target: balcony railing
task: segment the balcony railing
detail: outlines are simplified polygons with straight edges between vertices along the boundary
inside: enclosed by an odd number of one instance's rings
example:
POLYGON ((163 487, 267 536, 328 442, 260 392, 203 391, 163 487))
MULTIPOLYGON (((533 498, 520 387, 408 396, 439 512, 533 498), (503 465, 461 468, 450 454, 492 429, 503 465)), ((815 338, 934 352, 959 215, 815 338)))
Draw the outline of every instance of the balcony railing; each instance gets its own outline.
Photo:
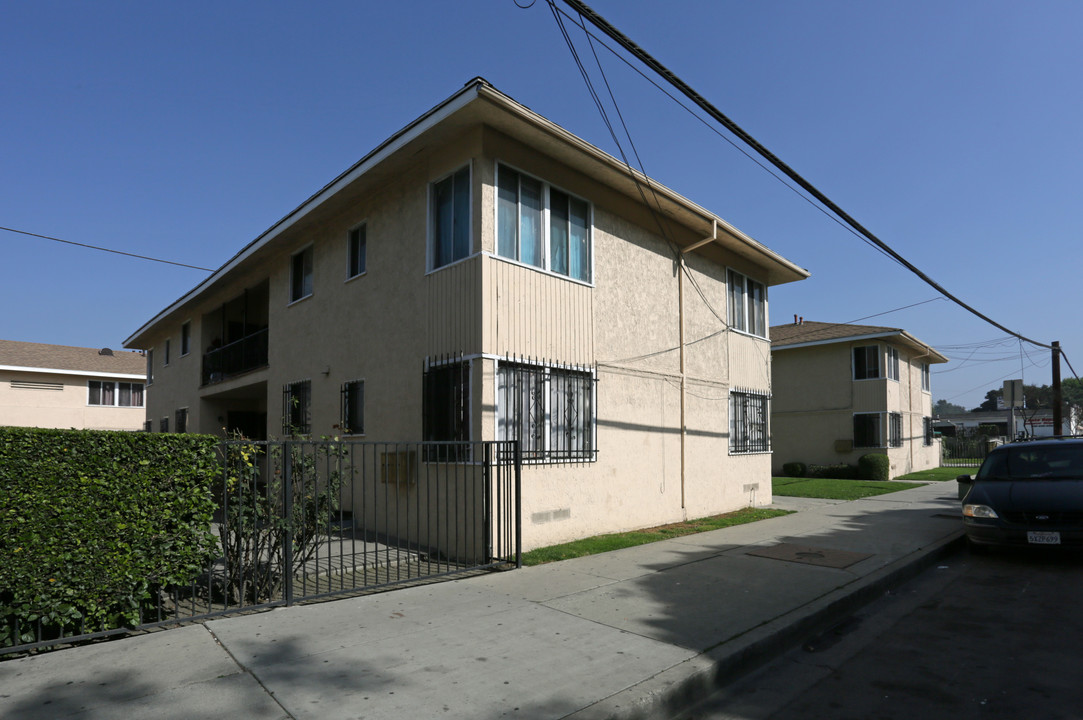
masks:
POLYGON ((265 328, 222 347, 214 349, 204 354, 202 368, 202 381, 204 385, 216 383, 248 371, 266 366, 268 362, 268 330, 265 328))

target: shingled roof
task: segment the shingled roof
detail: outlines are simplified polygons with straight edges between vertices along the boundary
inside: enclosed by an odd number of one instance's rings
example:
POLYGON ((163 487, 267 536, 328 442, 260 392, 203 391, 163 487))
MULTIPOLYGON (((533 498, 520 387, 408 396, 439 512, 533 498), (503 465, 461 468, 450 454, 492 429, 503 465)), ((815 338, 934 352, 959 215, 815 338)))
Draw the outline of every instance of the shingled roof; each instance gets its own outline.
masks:
POLYGON ((91 375, 100 374, 145 375, 146 365, 145 356, 138 352, 120 351, 4 340, 0 340, 0 367, 37 368, 45 370, 59 370, 91 375))
POLYGON ((835 323, 827 323, 801 320, 800 322, 770 327, 769 333, 773 350, 854 340, 891 339, 902 345, 927 352, 930 362, 941 363, 949 361, 945 357, 901 328, 835 323))

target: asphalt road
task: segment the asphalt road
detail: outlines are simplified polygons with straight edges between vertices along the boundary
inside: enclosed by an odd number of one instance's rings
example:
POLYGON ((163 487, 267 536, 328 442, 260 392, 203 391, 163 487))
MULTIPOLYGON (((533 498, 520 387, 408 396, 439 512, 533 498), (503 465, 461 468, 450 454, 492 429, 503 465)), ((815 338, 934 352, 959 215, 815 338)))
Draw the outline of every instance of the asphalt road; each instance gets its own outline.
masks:
POLYGON ((681 720, 758 720, 861 719, 1034 719, 1083 718, 1083 553, 1011 551, 976 556, 963 549, 848 619, 762 669, 714 695, 698 707, 677 717, 681 720))

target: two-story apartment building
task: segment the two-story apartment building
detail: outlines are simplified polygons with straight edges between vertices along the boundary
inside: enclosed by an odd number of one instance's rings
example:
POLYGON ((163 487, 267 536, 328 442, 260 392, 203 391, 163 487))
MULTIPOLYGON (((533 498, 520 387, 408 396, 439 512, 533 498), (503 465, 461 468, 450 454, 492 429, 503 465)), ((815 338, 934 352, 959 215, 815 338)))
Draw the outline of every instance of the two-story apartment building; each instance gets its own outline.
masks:
POLYGON ((143 430, 145 415, 145 360, 141 353, 6 340, 0 340, 0 425, 49 428, 111 430, 143 430))
POLYGON ((181 412, 192 432, 239 430, 256 439, 294 434, 377 440, 520 440, 526 462, 522 476, 523 536, 527 547, 722 512, 771 501, 767 408, 770 395, 767 287, 806 278, 807 272, 720 219, 477 79, 393 136, 240 251, 216 272, 138 329, 125 345, 149 351, 153 393, 147 417, 165 425, 181 412))
POLYGON ((948 361, 943 355, 900 328, 801 321, 771 327, 772 355, 772 440, 776 473, 788 462, 828 465, 842 463, 856 464, 861 455, 872 452, 889 455, 892 476, 939 466, 939 447, 932 430, 931 365, 948 361))

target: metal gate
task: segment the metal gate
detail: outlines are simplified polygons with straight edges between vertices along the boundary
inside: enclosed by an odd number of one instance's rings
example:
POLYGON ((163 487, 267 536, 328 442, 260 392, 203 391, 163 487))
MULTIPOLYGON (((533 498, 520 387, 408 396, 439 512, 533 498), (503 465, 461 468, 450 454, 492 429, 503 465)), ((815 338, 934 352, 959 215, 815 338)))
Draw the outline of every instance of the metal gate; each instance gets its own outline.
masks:
POLYGON ((975 467, 980 465, 988 452, 990 441, 984 437, 973 438, 943 437, 941 441, 941 467, 975 467))
POLYGON ((185 585, 153 586, 137 626, 104 628, 48 626, 39 620, 34 628, 10 627, 6 637, 22 639, 23 643, 0 648, 0 654, 186 622, 250 610, 373 591, 487 570, 521 567, 520 487, 521 459, 518 442, 393 443, 290 441, 261 442, 229 441, 221 444, 222 470, 215 492, 218 499, 212 534, 217 539, 205 568, 185 585))

